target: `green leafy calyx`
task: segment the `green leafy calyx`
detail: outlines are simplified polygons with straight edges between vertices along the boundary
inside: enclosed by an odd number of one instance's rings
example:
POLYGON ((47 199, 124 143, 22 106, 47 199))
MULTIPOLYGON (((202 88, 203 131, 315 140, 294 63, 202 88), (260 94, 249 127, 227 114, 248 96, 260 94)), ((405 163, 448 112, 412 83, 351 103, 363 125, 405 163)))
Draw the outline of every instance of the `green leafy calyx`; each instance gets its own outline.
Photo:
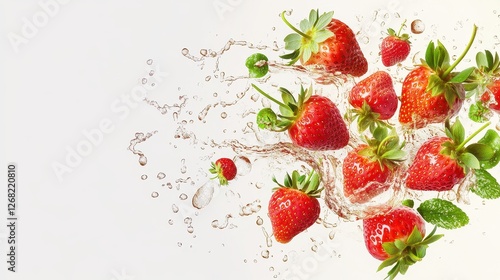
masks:
POLYGON ((410 266, 422 260, 426 256, 426 251, 430 244, 438 240, 444 236, 442 234, 436 235, 436 226, 431 233, 424 238, 416 225, 409 236, 405 239, 398 239, 393 242, 386 242, 382 244, 383 249, 388 253, 389 257, 380 264, 378 271, 390 266, 392 266, 388 273, 386 279, 394 279, 399 274, 405 274, 410 266))
POLYGON ((284 38, 285 46, 285 50, 293 51, 280 57, 284 59, 290 59, 289 65, 292 65, 300 59, 303 64, 311 58, 312 54, 318 53, 320 44, 335 34, 326 28, 331 21, 334 13, 333 11, 319 15, 319 10, 311 10, 308 18, 301 21, 300 24, 300 29, 298 29, 291 24, 285 17, 285 11, 281 15, 282 19, 288 27, 289 26, 295 32, 288 35, 284 38))
POLYGON ((270 108, 263 108, 257 115, 257 123, 260 128, 278 132, 287 130, 302 113, 304 103, 308 101, 312 94, 313 90, 311 85, 308 89, 303 89, 302 85, 297 100, 290 91, 284 88, 279 88, 283 102, 278 100, 263 91, 254 84, 252 85, 257 91, 270 100, 279 105, 279 114, 277 114, 270 108))
POLYGON ((495 152, 491 145, 480 143, 474 143, 467 146, 465 145, 480 132, 490 125, 490 122, 486 123, 468 137, 465 139, 465 130, 458 118, 451 126, 449 120, 446 121, 445 126, 445 131, 446 135, 450 140, 445 142, 442 144, 443 148, 439 153, 446 155, 455 160, 464 168, 464 172, 468 173, 469 169, 477 169, 481 168, 481 161, 489 161, 495 154, 495 152))
POLYGON ((404 161, 406 154, 402 149, 406 143, 401 143, 395 129, 390 129, 384 126, 377 126, 372 132, 374 138, 363 137, 368 146, 357 153, 373 161, 378 161, 382 170, 388 168, 392 170, 398 166, 400 162, 404 161))
POLYGON ((273 180, 279 187, 277 188, 286 188, 298 190, 312 197, 320 197, 320 194, 323 188, 318 188, 320 183, 320 176, 313 170, 307 175, 300 175, 298 171, 294 170, 291 175, 288 173, 286 173, 283 184, 278 182, 274 176, 273 180))
POLYGON ((432 70, 432 74, 430 75, 426 90, 430 92, 434 96, 444 95, 445 98, 450 107, 453 107, 457 99, 464 99, 465 97, 460 90, 457 89, 457 85, 465 83, 476 67, 471 67, 459 72, 452 72, 465 56, 471 47, 477 31, 477 26, 474 25, 472 35, 465 49, 459 57, 450 65, 450 56, 445 46, 438 40, 436 45, 431 41, 428 45, 425 55, 425 60, 422 60, 422 64, 432 70))
POLYGON ((399 38, 401 40, 405 41, 410 44, 409 37, 410 37, 409 34, 405 33, 402 34, 403 29, 406 27, 406 19, 402 24, 400 28, 396 34, 396 31, 394 29, 390 28, 387 30, 388 35, 391 36, 399 38))

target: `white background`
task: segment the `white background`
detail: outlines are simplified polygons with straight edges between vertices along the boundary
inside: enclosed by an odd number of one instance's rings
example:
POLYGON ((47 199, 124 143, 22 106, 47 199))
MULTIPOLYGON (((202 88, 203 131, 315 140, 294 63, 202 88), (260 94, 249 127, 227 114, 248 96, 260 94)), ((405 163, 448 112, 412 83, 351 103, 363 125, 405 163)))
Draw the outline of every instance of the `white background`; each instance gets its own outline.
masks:
MULTIPOLYGON (((240 137, 244 124, 240 122, 241 110, 262 105, 241 100, 236 107, 212 107, 204 123, 196 117, 206 105, 221 101, 232 102, 235 94, 249 82, 243 81, 230 87, 218 81, 205 82, 205 76, 213 74, 214 60, 208 60, 204 68, 182 56, 181 50, 186 47, 197 56, 200 49, 220 50, 230 38, 271 46, 274 40, 282 47, 282 39, 289 31, 278 17, 280 11, 293 9, 292 22, 296 23, 307 15, 310 9, 335 10, 335 16, 348 24, 364 40, 361 46, 370 63, 370 72, 382 67, 377 58, 380 33, 388 26, 397 28, 403 19, 422 19, 426 26, 425 32, 414 38, 412 56, 423 50, 428 39, 439 39, 447 45, 452 54, 458 55, 468 40, 473 22, 480 27, 476 43, 471 53, 499 46, 500 10, 494 0, 465 4, 454 1, 360 1, 251 1, 247 0, 171 1, 0 1, 2 23, 0 27, 2 131, 1 167, 5 170, 8 162, 18 163, 18 246, 17 273, 7 272, 6 262, 1 261, 0 279, 92 279, 96 280, 157 279, 309 279, 383 279, 385 272, 376 273, 377 262, 365 250, 358 222, 337 222, 333 241, 327 235, 333 230, 317 225, 285 246, 275 243, 268 249, 261 226, 256 225, 257 216, 263 218, 266 231, 271 231, 266 212, 266 199, 270 193, 270 174, 265 161, 255 162, 251 173, 236 180, 231 186, 241 196, 236 203, 219 194, 205 210, 195 212, 189 204, 195 189, 208 180, 206 173, 212 159, 221 156, 234 156, 234 151, 212 147, 206 140, 240 137), (143 101, 133 99, 132 93, 140 87, 143 76, 158 84, 145 94, 160 104, 180 104, 179 95, 186 95, 188 99, 178 119, 174 117, 175 108, 163 114, 143 101), (136 132, 158 132, 138 147, 150 160, 143 168, 138 163, 138 157, 126 149, 136 132), (95 133, 100 128, 102 136, 90 145, 80 160, 68 163, 71 152, 89 142, 85 135, 95 133), (262 209, 257 213, 242 218, 233 209, 260 198, 262 209), (194 120, 185 126, 196 134, 198 140, 174 138, 182 120, 194 120), (226 213, 233 213, 234 228, 216 229, 211 226, 213 219, 224 220, 226 213), (187 233, 186 217, 193 218, 194 233, 187 233), (68 172, 56 173, 53 167, 58 164, 65 165, 68 172), (162 181, 155 177, 160 171, 168 175, 162 181), (266 259, 260 255, 265 249, 272 255, 266 259), (181 208, 177 214, 172 211, 172 203, 181 208), (158 70, 152 77, 147 77, 150 68, 158 70), (182 192, 189 196, 187 200, 178 199, 182 192), (218 116, 223 112, 229 114, 226 120, 218 116), (269 184, 261 189, 256 188, 257 183, 269 184), (186 184, 175 181, 191 177, 186 184), (227 133, 221 133, 223 125, 229 127, 227 133), (146 65, 147 59, 153 59, 153 66, 146 65), (291 257, 287 262, 283 261, 284 254, 291 257), (150 197, 155 190, 159 198, 150 197), (310 249, 316 245, 318 249, 316 253, 310 249), (99 125, 106 122, 104 131, 99 125), (161 186, 170 183, 175 187, 161 186)), ((498 221, 499 201, 483 201, 470 197, 470 205, 462 205, 472 220, 467 227, 452 231, 443 231, 447 236, 430 248, 424 261, 412 267, 403 279, 494 279, 500 271, 496 251, 500 250, 498 221)), ((220 62, 227 75, 244 75, 243 60, 253 51, 244 48, 239 54, 220 62)), ((4 225, 0 229, 1 260, 6 259, 8 230, 4 225)), ((6 217, 6 190, 0 192, 2 217, 6 217)), ((464 64, 473 65, 472 54, 464 64)), ((1 181, 6 182, 4 170, 1 181)))

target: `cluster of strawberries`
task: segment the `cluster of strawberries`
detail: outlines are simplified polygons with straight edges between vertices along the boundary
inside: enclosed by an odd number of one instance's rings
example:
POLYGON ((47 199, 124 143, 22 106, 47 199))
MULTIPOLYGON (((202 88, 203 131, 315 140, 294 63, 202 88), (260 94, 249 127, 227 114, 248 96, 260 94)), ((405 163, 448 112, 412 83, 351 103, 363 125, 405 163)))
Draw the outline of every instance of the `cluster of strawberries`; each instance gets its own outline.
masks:
MULTIPOLYGON (((364 142, 348 152, 343 161, 343 194, 352 203, 365 203, 389 189, 397 170, 401 168, 406 156, 404 141, 400 141, 395 128, 388 123, 399 109, 398 121, 406 131, 418 130, 430 124, 443 124, 444 135, 431 137, 421 145, 404 174, 404 185, 410 190, 448 191, 461 182, 473 170, 479 183, 470 190, 477 193, 488 192, 478 189, 485 185, 499 185, 486 170, 495 166, 499 162, 500 138, 494 130, 489 130, 478 143, 468 144, 470 140, 489 125, 488 119, 490 112, 500 113, 500 59, 488 51, 477 53, 477 66, 460 71, 455 70, 470 48, 475 38, 477 27, 474 25, 472 37, 462 54, 452 63, 447 50, 441 42, 429 42, 424 59, 409 72, 403 82, 399 98, 395 90, 392 78, 386 71, 377 71, 357 82, 347 96, 351 108, 344 118, 337 107, 329 98, 314 93, 312 87, 301 88, 297 98, 286 88, 280 88, 281 102, 254 85, 256 90, 279 106, 279 113, 265 107, 256 115, 259 128, 279 132, 287 131, 290 139, 294 145, 313 151, 339 150, 347 146, 351 137, 346 121, 356 120, 360 137, 364 142), (460 111, 466 99, 474 97, 476 101, 469 110, 471 120, 486 123, 478 130, 466 138, 464 128, 458 119, 451 125, 450 120, 460 111)), ((435 199, 421 204, 415 211, 411 201, 383 213, 378 213, 363 220, 365 243, 371 255, 383 261, 380 268, 393 265, 388 278, 405 273, 409 266, 422 259, 428 245, 443 236, 434 234, 436 228, 425 237, 425 221, 444 228, 458 227, 468 222, 467 216, 448 202, 435 199), (426 214, 425 207, 451 209, 458 214, 449 222, 426 214)), ((295 32, 284 37, 285 47, 290 53, 280 56, 291 64, 299 63, 306 69, 310 67, 321 68, 328 72, 360 77, 368 72, 368 64, 352 30, 343 22, 333 17, 333 12, 320 14, 317 10, 312 10, 307 19, 300 21, 300 30, 289 23, 283 11, 282 20, 295 32)), ((268 209, 275 239, 279 242, 286 243, 316 222, 320 214, 320 207, 317 199, 322 192, 320 176, 313 170, 309 175, 301 175, 296 171, 286 175, 283 185, 274 180, 278 186, 270 199, 268 209)), ((404 23, 398 33, 390 29, 380 45, 382 62, 387 68, 400 63, 408 57, 411 47, 408 34, 401 34, 404 23)), ((251 78, 259 78, 267 75, 269 65, 266 55, 257 52, 245 61, 251 78)), ((490 190, 488 196, 500 196, 497 190, 490 190)))

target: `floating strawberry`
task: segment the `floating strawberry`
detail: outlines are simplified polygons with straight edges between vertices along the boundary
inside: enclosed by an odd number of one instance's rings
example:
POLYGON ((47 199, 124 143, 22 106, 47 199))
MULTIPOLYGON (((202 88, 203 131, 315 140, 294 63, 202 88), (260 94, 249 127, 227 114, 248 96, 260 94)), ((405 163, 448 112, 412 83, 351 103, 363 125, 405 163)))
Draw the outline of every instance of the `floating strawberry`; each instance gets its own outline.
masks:
POLYGON ((470 169, 481 169, 480 162, 491 159, 495 153, 493 148, 486 144, 476 143, 465 146, 468 142, 482 130, 487 127, 489 123, 484 124, 481 128, 466 139, 464 135, 466 131, 458 119, 451 127, 448 121, 445 128, 446 137, 442 136, 435 136, 426 141, 418 150, 408 170, 408 175, 406 179, 406 186, 411 189, 416 190, 441 191, 446 191, 451 189, 457 184, 462 181, 470 169))
POLYGON ((380 47, 381 51, 381 56, 382 62, 384 66, 389 67, 401 62, 405 60, 408 56, 410 52, 411 48, 408 34, 400 34, 405 26, 406 20, 401 26, 397 34, 394 29, 390 28, 388 30, 388 35, 383 39, 380 47))
POLYGON ((426 51, 425 60, 408 74, 403 82, 401 98, 401 106, 399 116, 399 122, 404 125, 416 129, 421 128, 431 123, 440 123, 457 114, 461 107, 465 98, 465 91, 462 83, 466 80, 473 71, 474 67, 469 68, 457 74, 452 72, 469 50, 475 37, 477 27, 474 26, 472 36, 465 50, 454 63, 450 66, 448 50, 438 41, 437 46, 430 42, 426 51))
POLYGON ((359 82, 353 87, 349 93, 348 100, 350 104, 354 107, 353 116, 357 119, 359 131, 363 131, 370 126, 374 125, 380 120, 388 120, 395 114, 398 104, 398 98, 394 89, 392 78, 387 72, 381 71, 377 71, 359 82))
POLYGON ((233 160, 228 158, 220 158, 215 161, 215 163, 212 163, 210 170, 209 168, 210 173, 215 174, 217 175, 213 179, 218 178, 220 185, 227 185, 230 180, 234 179, 237 173, 237 168, 233 160))
POLYGON ((491 116, 491 111, 500 114, 500 59, 498 53, 493 54, 487 50, 484 52, 478 52, 476 56, 476 61, 477 67, 469 79, 469 86, 474 88, 476 90, 478 99, 476 103, 471 105, 469 112, 470 119, 477 122, 486 122, 491 116))
POLYGON ((282 103, 261 90, 257 86, 253 85, 256 90, 280 106, 281 115, 276 115, 273 110, 269 108, 265 108, 260 111, 257 116, 257 122, 260 128, 267 129, 278 132, 287 130, 291 140, 296 145, 311 150, 336 150, 344 147, 348 144, 349 138, 349 133, 346 125, 337 107, 331 100, 326 97, 312 94, 312 87, 306 90, 302 86, 297 101, 287 89, 279 88, 283 101, 282 103))
POLYGON ((282 56, 282 58, 291 60, 289 64, 293 64, 299 60, 304 67, 310 65, 319 66, 331 73, 340 72, 343 74, 349 74, 353 76, 361 76, 367 72, 368 67, 368 63, 361 50, 354 34, 350 27, 341 21, 333 18, 333 12, 324 13, 320 16, 318 10, 310 10, 309 18, 301 21, 300 26, 300 30, 293 26, 285 17, 285 12, 282 13, 282 18, 286 25, 290 27, 295 33, 290 34, 284 38, 285 44, 285 49, 293 52, 282 56))
POLYGON ((314 224, 319 217, 320 211, 320 207, 318 198, 322 189, 318 189, 320 181, 319 175, 313 169, 308 176, 300 175, 297 171, 293 171, 291 176, 287 173, 283 184, 278 183, 274 177, 273 180, 278 185, 270 199, 268 207, 269 215, 272 225, 274 237, 279 243, 287 243, 292 240, 295 236, 302 232, 314 224))
POLYGON ((344 159, 342 169, 344 181, 344 195, 353 203, 365 203, 377 195, 388 189, 389 186, 387 182, 391 177, 400 162, 406 154, 402 149, 402 146, 399 142, 399 138, 394 129, 390 134, 388 128, 384 127, 378 127, 373 131, 374 139, 365 139, 366 144, 362 144, 347 154, 344 159))
POLYGON ((425 223, 420 214, 411 208, 406 206, 399 206, 383 214, 377 215, 363 220, 363 232, 365 244, 369 253, 375 258, 383 261, 379 266, 378 270, 394 265, 388 273, 388 279, 394 279, 399 273, 404 275, 410 266, 423 259, 426 254, 426 250, 430 244, 440 239, 443 235, 435 235, 436 228, 426 237, 424 238, 426 232, 425 227, 425 223))

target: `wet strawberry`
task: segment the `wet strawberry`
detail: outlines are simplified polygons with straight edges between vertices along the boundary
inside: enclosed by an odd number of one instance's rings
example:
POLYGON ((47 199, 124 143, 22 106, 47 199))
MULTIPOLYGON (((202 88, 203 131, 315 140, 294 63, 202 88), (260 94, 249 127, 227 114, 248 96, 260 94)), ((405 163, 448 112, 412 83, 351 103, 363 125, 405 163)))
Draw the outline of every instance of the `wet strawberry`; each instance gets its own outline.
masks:
POLYGON ((255 89, 268 98, 279 105, 281 114, 278 116, 269 108, 265 108, 260 111, 257 116, 257 122, 260 128, 275 131, 288 131, 291 141, 296 145, 311 150, 336 150, 344 147, 348 144, 349 138, 349 133, 346 125, 337 107, 331 100, 326 97, 317 95, 312 95, 312 87, 306 90, 302 88, 297 100, 293 96, 287 89, 280 88, 283 100, 283 102, 278 101, 254 85, 255 89))
POLYGON ((278 185, 270 199, 268 206, 269 215, 273 230, 273 234, 276 240, 281 243, 288 243, 297 235, 313 225, 319 217, 320 211, 320 206, 317 199, 322 189, 318 189, 320 181, 318 174, 313 171, 306 177, 305 175, 300 175, 297 171, 293 171, 291 176, 287 173, 283 184, 278 183, 274 177, 273 180, 278 185))
POLYGON ((457 114, 460 109, 465 98, 465 91, 462 83, 465 82, 474 69, 473 67, 466 69, 459 73, 452 72, 465 55, 470 48, 475 37, 477 27, 474 25, 473 34, 465 50, 459 58, 450 66, 449 55, 446 49, 439 41, 436 47, 433 42, 429 43, 424 60, 422 60, 422 65, 418 66, 409 73, 403 82, 401 97, 401 106, 399 116, 399 122, 405 126, 416 129, 424 127, 428 124, 433 123, 440 123, 457 114))
POLYGON ((220 158, 215 161, 215 163, 212 163, 210 170, 209 168, 210 173, 215 174, 217 175, 213 179, 218 178, 219 180, 220 185, 227 185, 229 181, 234 179, 237 174, 237 168, 233 160, 228 158, 220 158))
POLYGON ((398 98, 394 89, 392 78, 386 71, 377 71, 359 82, 349 91, 348 100, 354 110, 352 109, 353 117, 357 118, 358 126, 360 131, 363 131, 370 126, 374 125, 380 120, 389 120, 395 113, 398 106, 398 98))
POLYGON ((341 72, 343 74, 348 74, 354 76, 362 76, 368 71, 368 64, 357 41, 354 33, 349 26, 337 19, 333 18, 333 12, 324 13, 320 16, 318 10, 311 10, 308 19, 301 21, 299 30, 287 21, 285 17, 285 12, 282 13, 282 20, 295 32, 285 37, 285 49, 293 52, 282 56, 282 58, 291 60, 290 65, 300 60, 301 64, 305 66, 319 66, 327 71, 331 73, 341 72))
POLYGON ((402 149, 403 145, 399 144, 399 138, 394 130, 390 134, 388 129, 384 127, 377 127, 374 132, 374 138, 365 140, 366 144, 361 144, 352 151, 348 153, 343 162, 342 170, 344 181, 343 187, 345 196, 353 203, 365 203, 389 188, 388 182, 394 173, 400 162, 406 154, 402 149))
POLYGON ((485 125, 466 139, 464 138, 465 130, 458 119, 451 127, 447 121, 446 128, 446 137, 440 136, 433 137, 426 141, 418 150, 408 170, 408 175, 406 179, 406 186, 411 189, 415 190, 438 191, 447 191, 463 180, 470 169, 480 169, 480 161, 490 159, 494 154, 493 149, 487 145, 478 143, 472 144, 466 147, 466 143, 489 124, 485 125))
POLYGON ((419 261, 421 261, 426 254, 426 250, 430 244, 440 239, 443 235, 434 235, 435 229, 426 237, 424 238, 426 232, 425 227, 425 222, 421 215, 416 211, 406 206, 399 206, 392 209, 386 213, 377 215, 363 220, 363 232, 365 244, 368 251, 373 257, 383 261, 379 267, 379 270, 389 266, 394 265, 388 274, 388 279, 394 279, 399 273, 404 275, 409 267, 419 261))
POLYGON ((384 66, 389 67, 401 62, 405 60, 408 56, 410 52, 411 48, 408 34, 400 34, 405 26, 405 21, 397 33, 391 28, 388 29, 388 35, 382 41, 380 48, 381 52, 381 56, 382 62, 384 66))

